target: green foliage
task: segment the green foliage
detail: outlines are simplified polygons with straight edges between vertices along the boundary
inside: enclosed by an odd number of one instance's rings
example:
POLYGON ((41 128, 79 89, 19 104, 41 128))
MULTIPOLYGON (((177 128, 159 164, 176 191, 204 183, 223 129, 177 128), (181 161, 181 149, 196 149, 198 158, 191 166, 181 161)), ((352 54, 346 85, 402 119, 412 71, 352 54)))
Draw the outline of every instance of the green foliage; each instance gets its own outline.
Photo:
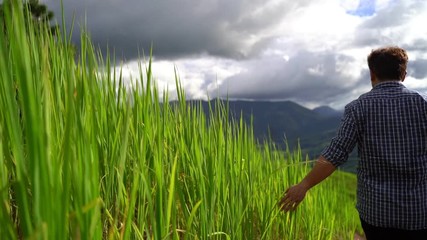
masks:
POLYGON ((79 57, 77 61, 69 47, 68 36, 53 37, 46 27, 37 36, 33 30, 26 31, 25 17, 16 1, 5 13, 6 32, 0 32, 0 148, 0 236, 5 239, 352 239, 354 232, 360 229, 354 206, 354 194, 345 192, 348 182, 355 183, 354 176, 339 173, 330 181, 312 191, 295 213, 281 213, 276 205, 286 187, 300 180, 309 169, 309 162, 302 161, 300 152, 278 152, 273 144, 257 145, 251 128, 241 119, 228 120, 229 106, 216 102, 208 119, 200 106, 188 106, 177 76, 179 104, 170 105, 166 94, 161 101, 153 80, 151 61, 140 67, 139 86, 128 90, 123 84, 122 74, 114 68, 114 59, 107 55, 105 63, 86 35, 82 33, 79 57), (15 89, 19 89, 18 100, 15 89), (10 42, 5 43, 6 35, 10 42))

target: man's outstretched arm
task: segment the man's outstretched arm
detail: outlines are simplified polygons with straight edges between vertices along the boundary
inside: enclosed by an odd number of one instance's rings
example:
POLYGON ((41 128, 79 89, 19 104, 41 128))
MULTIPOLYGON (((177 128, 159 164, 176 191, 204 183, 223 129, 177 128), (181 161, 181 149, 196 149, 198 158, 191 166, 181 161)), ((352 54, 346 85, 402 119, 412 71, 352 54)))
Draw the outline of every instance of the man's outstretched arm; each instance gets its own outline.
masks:
POLYGON ((321 182, 333 173, 337 168, 325 158, 321 155, 316 162, 313 168, 305 177, 301 182, 287 189, 284 195, 278 204, 281 210, 287 212, 285 211, 295 210, 295 209, 305 197, 307 191, 316 185, 321 182))

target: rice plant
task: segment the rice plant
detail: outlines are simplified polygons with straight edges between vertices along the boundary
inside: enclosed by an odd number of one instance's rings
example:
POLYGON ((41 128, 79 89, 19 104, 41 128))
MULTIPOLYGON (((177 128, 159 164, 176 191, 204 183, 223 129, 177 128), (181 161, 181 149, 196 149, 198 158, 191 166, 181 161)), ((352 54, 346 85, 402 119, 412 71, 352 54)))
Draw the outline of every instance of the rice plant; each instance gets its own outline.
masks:
POLYGON ((176 102, 170 102, 165 92, 162 99, 156 87, 151 58, 140 64, 139 84, 129 89, 124 86, 121 72, 116 70, 114 56, 103 56, 92 44, 88 33, 82 30, 80 50, 76 53, 71 47, 70 37, 65 27, 54 36, 47 30, 36 34, 25 29, 33 27, 25 20, 18 0, 5 10, 5 30, 0 32, 0 234, 4 239, 352 239, 355 231, 360 231, 355 205, 354 188, 355 178, 352 174, 337 173, 328 181, 310 192, 297 211, 289 213, 281 213, 276 205, 285 189, 302 178, 309 169, 310 161, 304 159, 299 151, 281 151, 270 142, 261 144, 255 139, 251 125, 240 118, 232 118, 227 105, 212 101, 209 114, 205 115, 201 104, 188 104, 177 74, 176 79, 178 98, 176 102))

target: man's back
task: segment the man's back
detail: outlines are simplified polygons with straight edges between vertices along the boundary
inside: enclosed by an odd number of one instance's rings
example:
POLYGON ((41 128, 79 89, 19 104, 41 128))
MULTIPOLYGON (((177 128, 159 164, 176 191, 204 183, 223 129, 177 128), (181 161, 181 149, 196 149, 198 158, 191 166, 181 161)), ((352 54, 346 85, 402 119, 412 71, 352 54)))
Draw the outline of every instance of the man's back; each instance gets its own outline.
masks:
POLYGON ((399 81, 391 81, 378 84, 369 92, 363 95, 346 107, 354 119, 356 138, 360 160, 358 170, 358 201, 357 205, 361 218, 373 225, 386 227, 412 229, 423 229, 427 227, 427 99, 416 92, 408 90, 399 81))

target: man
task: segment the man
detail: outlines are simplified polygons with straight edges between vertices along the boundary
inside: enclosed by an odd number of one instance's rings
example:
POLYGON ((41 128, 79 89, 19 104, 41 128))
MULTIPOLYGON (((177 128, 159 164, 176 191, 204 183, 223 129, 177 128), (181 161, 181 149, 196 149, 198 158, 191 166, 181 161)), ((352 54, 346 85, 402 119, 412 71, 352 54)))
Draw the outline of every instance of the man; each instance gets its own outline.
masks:
POLYGON ((301 182, 287 189, 279 204, 283 211, 294 210, 303 199, 308 190, 325 179, 334 172, 336 168, 346 161, 350 153, 357 144, 359 159, 357 174, 358 181, 357 188, 357 203, 356 207, 367 239, 427 239, 427 96, 408 89, 401 83, 405 80, 408 57, 404 49, 396 47, 387 47, 374 50, 367 58, 372 86, 372 90, 364 94, 346 106, 341 126, 328 147, 324 150, 312 169, 301 182))

